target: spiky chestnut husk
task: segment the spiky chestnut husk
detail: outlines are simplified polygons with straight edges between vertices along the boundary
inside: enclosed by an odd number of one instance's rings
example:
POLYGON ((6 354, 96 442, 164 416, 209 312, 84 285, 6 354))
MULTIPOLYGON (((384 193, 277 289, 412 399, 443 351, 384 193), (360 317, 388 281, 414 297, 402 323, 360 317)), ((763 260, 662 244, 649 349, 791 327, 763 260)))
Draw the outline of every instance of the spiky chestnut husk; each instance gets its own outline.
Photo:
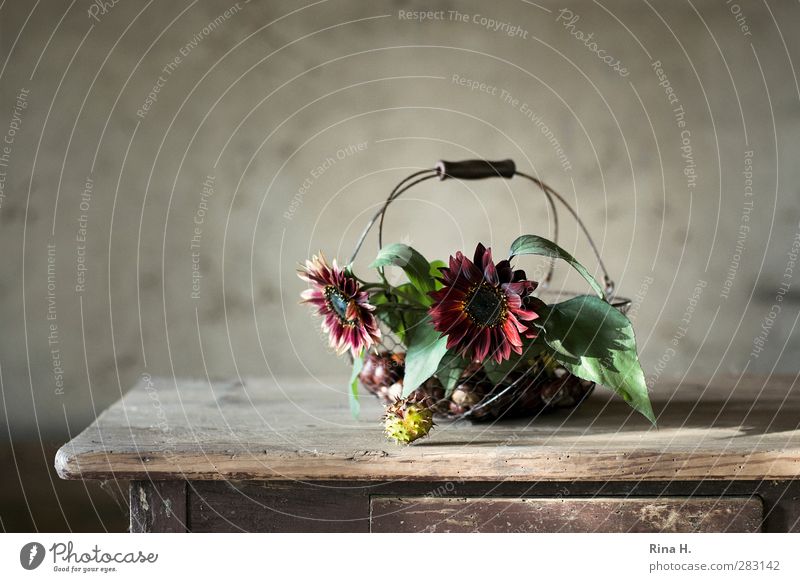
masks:
POLYGON ((420 438, 427 436, 434 425, 433 420, 433 413, 426 398, 420 399, 406 398, 398 400, 387 407, 383 420, 385 433, 388 438, 392 439, 398 444, 408 444, 420 438))

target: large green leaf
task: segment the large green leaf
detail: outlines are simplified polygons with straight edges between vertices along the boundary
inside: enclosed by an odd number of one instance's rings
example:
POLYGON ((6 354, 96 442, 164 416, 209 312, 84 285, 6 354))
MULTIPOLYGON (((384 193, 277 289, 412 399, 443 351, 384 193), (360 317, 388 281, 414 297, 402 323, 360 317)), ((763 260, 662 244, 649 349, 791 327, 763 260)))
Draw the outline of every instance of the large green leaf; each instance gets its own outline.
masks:
POLYGON ((377 268, 393 265, 402 268, 408 277, 410 282, 420 291, 420 295, 425 305, 430 305, 431 300, 426 293, 435 290, 435 282, 431 274, 430 264, 418 251, 407 245, 400 243, 395 243, 386 246, 381 249, 370 267, 377 268))
POLYGON ((599 297, 604 297, 604 292, 600 285, 582 264, 577 261, 573 256, 552 241, 536 235, 522 235, 512 243, 510 253, 511 257, 522 255, 537 255, 564 260, 576 269, 592 287, 599 297))
POLYGON ((600 298, 588 295, 583 295, 544 308, 535 322, 544 328, 546 341, 556 352, 574 357, 588 356, 595 357, 602 357, 614 350, 626 350, 625 329, 631 326, 630 322, 622 313, 600 298))
POLYGON ((554 350, 556 359, 568 370, 576 376, 601 384, 615 391, 636 410, 655 424, 655 418, 649 398, 645 379, 637 355, 634 331, 631 323, 626 316, 605 301, 597 297, 585 295, 548 307, 537 322, 544 331, 545 341, 554 350))
POLYGON ((409 330, 407 335, 408 341, 405 363, 405 369, 403 385, 403 397, 407 396, 438 371, 439 365, 447 350, 446 346, 447 338, 434 329, 429 316, 425 316, 422 320, 409 330))
POLYGON ((354 358, 350 381, 349 399, 350 409, 352 416, 357 419, 360 412, 360 406, 358 390, 358 376, 363 367, 364 361, 366 354, 366 350, 363 350, 361 354, 354 358))

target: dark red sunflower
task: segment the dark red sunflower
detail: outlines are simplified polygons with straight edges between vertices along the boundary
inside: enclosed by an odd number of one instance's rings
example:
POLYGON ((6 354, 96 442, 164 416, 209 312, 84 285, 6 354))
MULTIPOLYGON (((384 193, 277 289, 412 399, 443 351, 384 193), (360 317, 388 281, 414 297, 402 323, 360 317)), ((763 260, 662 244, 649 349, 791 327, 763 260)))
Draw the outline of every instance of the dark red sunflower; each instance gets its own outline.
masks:
POLYGON ((375 307, 368 302, 368 294, 362 290, 357 280, 339 268, 335 259, 331 267, 324 257, 321 253, 306 262, 305 267, 298 270, 298 276, 309 283, 310 287, 301 294, 302 302, 317 306, 317 314, 323 317, 322 328, 329 336, 330 345, 341 355, 349 348, 355 358, 364 348, 368 348, 380 340, 380 332, 376 319, 373 314, 375 307))
POLYGON ((525 271, 513 270, 508 259, 495 264, 492 259, 491 249, 487 249, 479 242, 474 255, 474 261, 470 261, 460 251, 450 257, 449 266, 441 268, 443 288, 430 293, 435 302, 429 311, 435 329, 448 337, 447 348, 453 349, 466 358, 480 362, 491 356, 498 363, 510 358, 512 352, 522 354, 522 336, 535 337, 536 329, 522 322, 529 322, 539 317, 531 308, 535 304, 531 295, 538 283, 526 279, 525 271))

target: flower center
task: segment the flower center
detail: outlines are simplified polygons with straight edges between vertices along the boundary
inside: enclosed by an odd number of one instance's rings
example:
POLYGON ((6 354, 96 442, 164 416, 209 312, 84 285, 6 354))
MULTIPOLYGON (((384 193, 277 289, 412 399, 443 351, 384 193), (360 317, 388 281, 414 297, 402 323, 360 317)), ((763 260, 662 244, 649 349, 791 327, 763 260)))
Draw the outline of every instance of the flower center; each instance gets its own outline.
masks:
POLYGON ((339 289, 332 285, 325 286, 324 292, 328 307, 336 314, 342 324, 351 326, 355 324, 356 321, 348 320, 346 316, 347 308, 349 302, 347 298, 343 295, 339 289))
POLYGON ((507 299, 501 289, 481 283, 472 288, 466 297, 464 309, 467 315, 474 324, 480 327, 494 327, 505 322, 508 314, 507 299))

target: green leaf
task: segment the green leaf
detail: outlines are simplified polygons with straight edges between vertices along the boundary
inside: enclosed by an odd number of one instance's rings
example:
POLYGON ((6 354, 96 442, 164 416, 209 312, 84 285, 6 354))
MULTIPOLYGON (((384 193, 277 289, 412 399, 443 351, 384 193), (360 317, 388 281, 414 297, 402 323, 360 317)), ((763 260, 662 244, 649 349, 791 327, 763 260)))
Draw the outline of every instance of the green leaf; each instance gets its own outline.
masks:
POLYGON ((376 307, 374 314, 378 319, 396 334, 401 342, 405 343, 406 329, 420 319, 426 312, 427 308, 420 303, 421 293, 410 283, 406 283, 396 288, 392 288, 391 292, 383 291, 373 294, 370 298, 370 302, 376 307))
POLYGON ((429 272, 432 277, 440 277, 441 273, 440 268, 447 268, 447 262, 437 259, 430 262, 430 268, 429 272))
POLYGON ((358 390, 358 376, 363 367, 364 361, 366 354, 366 350, 362 350, 361 354, 354 358, 350 380, 349 401, 351 414, 354 418, 358 419, 360 411, 360 406, 358 390))
POLYGON ((540 325, 544 330, 547 344, 558 353, 576 358, 586 355, 594 357, 602 357, 614 350, 626 350, 625 329, 630 327, 630 322, 622 313, 600 298, 584 294, 558 304, 548 306, 540 312, 540 325))
POLYGON ((469 363, 459 355, 451 352, 450 352, 442 358, 439 369, 436 374, 443 386, 445 390, 445 398, 449 397, 457 385, 469 363))
POLYGON ((430 264, 418 251, 407 245, 400 243, 396 243, 385 246, 381 249, 370 267, 377 268, 393 265, 401 267, 408 277, 410 282, 420 291, 425 305, 429 305, 432 301, 427 293, 435 289, 435 282, 430 273, 430 264))
POLYGON ((440 269, 441 268, 447 267, 447 263, 441 260, 436 259, 430 263, 430 268, 429 273, 433 279, 435 290, 441 289, 444 285, 436 279, 442 275, 440 269))
POLYGON ((542 315, 540 326, 544 331, 546 343, 554 350, 556 359, 569 371, 580 378, 596 382, 613 390, 635 409, 655 424, 655 418, 649 398, 645 379, 637 355, 634 331, 631 323, 626 316, 599 297, 583 295, 549 307, 542 315))
POLYGON ((410 283, 405 283, 393 289, 393 291, 399 299, 407 303, 412 304, 416 303, 423 307, 428 307, 430 304, 430 298, 424 293, 413 283, 409 282, 410 283))
POLYGON ((395 308, 396 304, 385 292, 374 293, 370 297, 370 303, 376 307, 374 314, 379 320, 397 334, 402 342, 404 339, 405 328, 403 324, 403 319, 399 310, 395 308))
POLYGON ((437 372, 439 365, 447 350, 446 346, 447 338, 434 329, 429 316, 426 315, 418 324, 408 330, 408 341, 405 365, 403 396, 407 396, 437 372))
POLYGON ((577 270, 590 285, 600 298, 604 297, 603 289, 600 285, 582 264, 581 264, 569 253, 551 241, 542 237, 535 235, 522 235, 512 243, 510 253, 511 257, 522 255, 537 255, 560 259, 564 260, 577 270))

